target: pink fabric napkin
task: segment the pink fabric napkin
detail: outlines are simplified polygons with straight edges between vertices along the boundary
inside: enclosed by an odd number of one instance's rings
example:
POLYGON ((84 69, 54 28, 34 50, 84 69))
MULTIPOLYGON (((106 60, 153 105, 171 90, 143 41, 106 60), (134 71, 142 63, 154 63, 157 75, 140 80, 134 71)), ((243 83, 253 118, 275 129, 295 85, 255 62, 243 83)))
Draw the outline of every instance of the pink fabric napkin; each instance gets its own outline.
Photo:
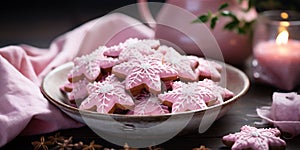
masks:
POLYGON ((257 109, 257 113, 261 118, 277 127, 283 132, 288 133, 293 137, 300 134, 300 95, 299 95, 295 92, 284 93, 274 92, 272 97, 273 101, 271 107, 265 107, 259 108, 257 109))
POLYGON ((142 38, 154 38, 154 32, 140 22, 126 15, 115 13, 88 22, 71 31, 64 34, 54 40, 48 49, 42 49, 26 45, 14 46, 9 46, 0 48, 0 132, 0 147, 19 135, 28 135, 46 133, 61 129, 76 128, 83 125, 75 121, 66 115, 44 98, 40 90, 40 85, 45 75, 54 68, 64 63, 71 61, 74 57, 89 53, 94 50, 99 46, 104 44, 108 45, 115 44, 122 42, 131 37, 142 38))

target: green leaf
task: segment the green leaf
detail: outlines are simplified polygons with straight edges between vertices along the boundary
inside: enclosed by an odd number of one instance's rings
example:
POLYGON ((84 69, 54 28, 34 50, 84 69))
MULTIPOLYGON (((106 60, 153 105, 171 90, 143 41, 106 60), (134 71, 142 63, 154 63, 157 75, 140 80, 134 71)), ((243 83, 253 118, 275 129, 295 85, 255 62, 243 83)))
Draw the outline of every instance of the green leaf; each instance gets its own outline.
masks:
POLYGON ((237 32, 240 34, 246 34, 246 30, 243 28, 239 28, 241 27, 237 28, 237 32))
POLYGON ((219 18, 215 16, 215 18, 214 16, 211 20, 211 24, 210 25, 211 29, 215 29, 214 28, 218 19, 219 18))
POLYGON ((218 9, 220 11, 228 7, 230 5, 227 3, 223 3, 225 4, 220 5, 218 9))
POLYGON ((234 20, 230 22, 226 24, 225 23, 224 29, 231 30, 232 30, 237 27, 238 27, 239 21, 236 21, 234 20))
POLYGON ((210 18, 206 15, 202 15, 198 17, 199 20, 204 23, 208 21, 209 19, 210 18))

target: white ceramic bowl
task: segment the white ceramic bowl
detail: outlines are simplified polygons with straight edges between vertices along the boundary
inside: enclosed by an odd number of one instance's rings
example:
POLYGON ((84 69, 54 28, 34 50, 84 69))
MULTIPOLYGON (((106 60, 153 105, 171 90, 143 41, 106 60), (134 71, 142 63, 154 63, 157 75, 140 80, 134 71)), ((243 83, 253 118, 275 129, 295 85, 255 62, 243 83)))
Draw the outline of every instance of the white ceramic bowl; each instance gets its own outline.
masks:
POLYGON ((103 114, 95 112, 80 110, 65 103, 65 98, 59 88, 66 81, 67 75, 73 64, 71 63, 67 63, 52 70, 44 79, 41 89, 46 98, 68 115, 78 121, 87 125, 103 138, 115 144, 124 145, 122 144, 127 143, 133 147, 146 147, 152 145, 159 144, 168 140, 178 134, 187 134, 193 132, 203 133, 208 129, 215 120, 223 116, 239 98, 247 92, 250 83, 248 77, 240 70, 232 66, 225 64, 224 80, 227 82, 226 87, 233 92, 235 96, 221 104, 209 107, 205 110, 191 111, 181 113, 161 115, 151 116, 138 116, 114 114, 103 114))

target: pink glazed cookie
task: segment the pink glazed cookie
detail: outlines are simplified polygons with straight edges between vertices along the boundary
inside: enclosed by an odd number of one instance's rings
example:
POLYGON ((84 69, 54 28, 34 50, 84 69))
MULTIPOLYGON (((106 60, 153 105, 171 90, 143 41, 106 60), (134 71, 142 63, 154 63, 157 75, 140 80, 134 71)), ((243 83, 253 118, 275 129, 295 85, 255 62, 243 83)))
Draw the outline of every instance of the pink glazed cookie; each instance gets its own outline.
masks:
POLYGON ((106 77, 105 81, 101 82, 94 82, 87 85, 87 88, 89 95, 81 104, 78 109, 90 110, 94 110, 100 113, 113 113, 117 109, 121 109, 123 110, 132 108, 134 105, 134 103, 131 97, 125 90, 125 88, 123 84, 113 75, 106 77))
POLYGON ((168 107, 163 105, 162 104, 161 100, 159 100, 157 96, 149 93, 145 93, 145 92, 135 98, 135 104, 136 104, 133 110, 133 114, 136 115, 157 115, 169 113, 168 107))
POLYGON ((280 131, 276 128, 270 128, 266 129, 266 128, 257 129, 257 128, 246 125, 242 127, 240 132, 235 132, 237 133, 227 135, 222 138, 223 143, 228 146, 233 150, 244 150, 248 149, 253 150, 284 150, 286 145, 285 141, 281 139, 280 138, 280 131))
POLYGON ((103 55, 104 51, 107 48, 103 47, 99 47, 99 48, 90 54, 79 57, 76 57, 73 62, 74 62, 74 66, 68 75, 68 80, 71 82, 76 82, 84 78, 88 79, 90 81, 95 81, 99 76, 101 72, 101 69, 108 69, 118 63, 118 59, 112 58, 113 57, 108 57, 103 55))
POLYGON ((176 79, 177 79, 177 71, 176 71, 171 67, 162 63, 162 56, 159 54, 153 54, 155 55, 146 56, 142 58, 138 59, 132 59, 131 61, 120 63, 122 64, 115 65, 112 69, 112 73, 119 77, 124 79, 125 77, 125 89, 130 91, 133 96, 135 96, 139 94, 143 89, 145 89, 151 93, 156 94, 162 93, 161 92, 162 83, 161 80, 166 81, 170 81, 176 79))
POLYGON ((140 40, 136 38, 132 38, 128 39, 123 43, 109 47, 106 47, 106 49, 104 53, 105 56, 118 57, 122 62, 127 61, 132 57, 136 56, 133 54, 137 53, 141 53, 142 55, 146 55, 153 54, 155 51, 160 45, 160 44, 159 40, 150 39, 146 39, 140 40))
POLYGON ((197 81, 198 79, 198 77, 192 67, 193 66, 190 60, 186 55, 182 55, 175 50, 174 48, 165 46, 160 46, 157 51, 165 55, 163 61, 168 65, 169 65, 175 69, 178 73, 178 75, 181 81, 197 81))
POLYGON ((215 101, 217 98, 212 91, 203 86, 199 86, 198 82, 194 82, 186 83, 179 81, 173 83, 173 90, 158 95, 158 98, 162 100, 164 104, 170 107, 172 107, 172 113, 181 112, 192 110, 199 110, 207 108, 207 107, 206 103, 213 101, 215 101))
POLYGON ((187 111, 192 110, 199 110, 204 109, 211 105, 222 103, 225 99, 227 99, 232 96, 233 96, 233 93, 224 88, 220 87, 216 83, 209 79, 206 79, 202 81, 185 83, 180 81, 175 82, 171 85, 173 90, 158 95, 159 99, 161 99, 166 106, 172 107, 172 113, 187 111))
POLYGON ((219 81, 221 78, 221 74, 222 66, 219 64, 213 61, 207 60, 206 59, 194 56, 187 56, 190 60, 192 65, 193 64, 197 64, 196 68, 195 66, 195 71, 199 79, 201 80, 206 78, 211 79, 215 81, 219 81))

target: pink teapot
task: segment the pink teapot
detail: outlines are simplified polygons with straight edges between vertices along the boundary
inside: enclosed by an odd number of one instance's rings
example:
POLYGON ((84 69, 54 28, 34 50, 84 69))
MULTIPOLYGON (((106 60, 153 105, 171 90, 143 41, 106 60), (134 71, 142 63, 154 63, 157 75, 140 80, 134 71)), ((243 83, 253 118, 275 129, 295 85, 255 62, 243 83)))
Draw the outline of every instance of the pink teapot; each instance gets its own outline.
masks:
POLYGON ((219 7, 226 2, 230 5, 227 9, 235 13, 239 18, 241 17, 247 20, 254 20, 257 15, 255 8, 246 13, 241 10, 241 6, 245 8, 246 3, 243 3, 243 6, 236 1, 238 0, 167 0, 162 7, 155 19, 153 17, 150 12, 148 5, 155 7, 156 3, 149 3, 145 0, 139 0, 139 8, 141 16, 148 25, 155 30, 155 38, 160 39, 176 46, 183 50, 186 54, 190 54, 207 57, 220 60, 235 65, 242 65, 252 52, 252 43, 250 34, 243 35, 222 29, 227 22, 226 18, 220 18, 214 29, 209 29, 208 24, 200 23, 191 23, 200 15, 206 13, 209 11, 216 12, 219 7))

